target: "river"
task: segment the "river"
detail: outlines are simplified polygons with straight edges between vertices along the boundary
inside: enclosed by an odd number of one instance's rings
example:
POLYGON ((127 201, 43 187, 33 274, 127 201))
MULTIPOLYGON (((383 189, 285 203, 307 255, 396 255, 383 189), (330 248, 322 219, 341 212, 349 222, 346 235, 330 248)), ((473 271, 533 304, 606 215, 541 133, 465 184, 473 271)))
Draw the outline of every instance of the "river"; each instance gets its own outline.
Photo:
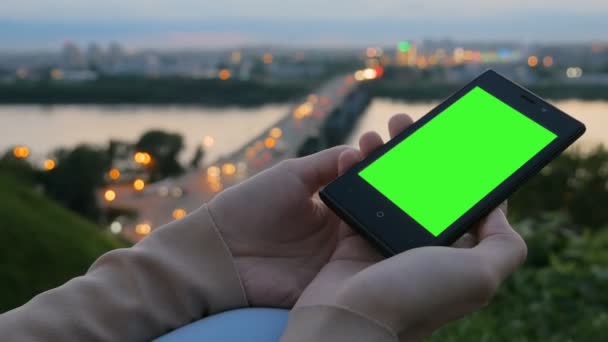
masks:
POLYGON ((31 106, 0 106, 0 153, 13 145, 23 144, 29 147, 35 160, 47 157, 54 150, 60 147, 72 147, 81 143, 100 145, 106 144, 112 139, 134 142, 145 132, 152 129, 158 129, 181 134, 184 139, 185 148, 181 156, 182 161, 188 161, 205 136, 211 136, 214 144, 206 149, 205 160, 213 160, 238 148, 254 136, 270 126, 285 114, 290 107, 286 105, 272 105, 256 108, 216 108, 177 106, 105 106, 101 105, 79 106, 58 105, 54 106, 31 106))
MULTIPOLYGON (((356 145, 360 135, 370 130, 376 130, 386 140, 388 136, 387 122, 392 115, 396 113, 406 113, 412 116, 415 120, 427 113, 439 103, 437 102, 413 103, 398 101, 394 101, 386 99, 375 99, 368 108, 353 131, 348 143, 352 145, 356 145)), ((608 146, 608 101, 594 101, 564 100, 552 102, 553 104, 565 112, 571 115, 584 123, 587 128, 585 135, 574 145, 578 148, 585 149, 596 146, 601 143, 608 146)))
MULTIPOLYGON (((151 129, 159 129, 182 134, 186 148, 180 157, 184 161, 190 159, 195 149, 201 142, 204 136, 214 137, 214 144, 207 149, 206 161, 213 160, 238 148, 254 136, 262 132, 289 111, 289 105, 272 105, 256 108, 219 108, 171 106, 104 106, 100 105, 84 106, 28 106, 0 106, 0 151, 4 151, 14 145, 23 144, 31 149, 33 158, 41 160, 60 147, 72 147, 80 143, 104 145, 112 138, 134 142, 144 132, 151 129)), ((579 146, 594 146, 599 143, 608 144, 608 101, 588 101, 568 100, 554 102, 558 107, 578 118, 587 125, 587 134, 579 141, 579 146)), ((376 99, 372 103, 355 128, 349 143, 355 144, 358 136, 368 130, 378 130, 383 137, 387 137, 386 121, 394 113, 409 113, 416 119, 428 112, 436 103, 413 103, 383 99, 376 99)))

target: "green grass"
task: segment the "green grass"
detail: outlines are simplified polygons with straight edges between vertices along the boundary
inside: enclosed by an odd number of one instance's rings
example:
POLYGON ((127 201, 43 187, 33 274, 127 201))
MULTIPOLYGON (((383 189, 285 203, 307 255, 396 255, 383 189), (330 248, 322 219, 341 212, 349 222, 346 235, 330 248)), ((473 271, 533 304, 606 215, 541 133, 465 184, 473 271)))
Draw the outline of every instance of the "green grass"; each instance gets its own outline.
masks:
POLYGON ((0 173, 0 302, 0 313, 22 305, 38 293, 57 286, 76 276, 83 274, 97 257, 109 250, 125 246, 122 242, 100 231, 98 227, 73 213, 61 207, 9 175, 0 173))
POLYGON ((509 279, 499 290, 496 296, 487 307, 459 321, 448 324, 433 335, 428 341, 595 341, 604 340, 608 329, 608 229, 597 229, 593 231, 575 232, 569 223, 558 215, 546 215, 542 220, 528 220, 519 225, 520 231, 528 243, 529 255, 526 264, 509 279))

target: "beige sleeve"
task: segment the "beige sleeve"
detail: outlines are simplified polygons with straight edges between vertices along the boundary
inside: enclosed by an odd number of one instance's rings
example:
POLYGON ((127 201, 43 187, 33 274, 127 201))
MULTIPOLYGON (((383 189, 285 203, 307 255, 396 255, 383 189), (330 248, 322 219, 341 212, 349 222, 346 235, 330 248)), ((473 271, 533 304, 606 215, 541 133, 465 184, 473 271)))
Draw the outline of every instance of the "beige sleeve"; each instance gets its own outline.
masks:
POLYGON ((287 327, 282 336, 281 342, 302 342, 307 341, 326 342, 367 342, 371 341, 378 342, 398 342, 399 340, 396 334, 387 327, 369 318, 344 308, 318 305, 297 308, 290 312, 287 327))
POLYGON ((160 228, 131 248, 115 250, 100 257, 85 275, 71 280, 62 286, 38 295, 25 305, 0 316, 0 339, 4 341, 147 341, 200 318, 225 310, 247 306, 247 301, 231 257, 210 216, 207 207, 203 207, 190 215, 160 228))

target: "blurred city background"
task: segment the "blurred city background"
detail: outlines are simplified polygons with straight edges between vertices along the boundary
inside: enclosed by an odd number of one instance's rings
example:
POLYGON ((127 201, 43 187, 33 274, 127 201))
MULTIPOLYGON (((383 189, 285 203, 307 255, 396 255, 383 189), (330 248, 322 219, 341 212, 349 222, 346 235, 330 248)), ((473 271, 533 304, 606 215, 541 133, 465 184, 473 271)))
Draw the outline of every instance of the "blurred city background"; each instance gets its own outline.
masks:
POLYGON ((608 325, 608 152, 604 147, 608 137, 608 2, 585 0, 564 6, 548 0, 493 3, 471 0, 457 2, 390 1, 227 1, 217 2, 137 0, 93 2, 25 0, 0 4, 0 267, 0 313, 15 307, 37 294, 82 273, 104 251, 133 244, 163 224, 183 217, 219 192, 287 158, 301 156, 342 143, 356 145, 359 134, 375 129, 387 138, 386 120, 394 113, 407 112, 416 119, 489 67, 536 92, 586 124, 589 131, 579 142, 516 193, 510 201, 510 219, 529 244, 529 257, 525 266, 505 284, 489 307, 435 333, 430 340, 555 340, 600 340, 608 325))

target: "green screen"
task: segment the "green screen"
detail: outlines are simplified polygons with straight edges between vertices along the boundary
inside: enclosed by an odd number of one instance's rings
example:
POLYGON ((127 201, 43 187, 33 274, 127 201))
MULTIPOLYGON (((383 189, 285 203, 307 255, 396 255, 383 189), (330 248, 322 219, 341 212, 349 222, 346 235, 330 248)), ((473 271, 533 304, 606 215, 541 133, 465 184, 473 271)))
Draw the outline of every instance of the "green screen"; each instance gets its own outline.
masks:
POLYGON ((364 169, 358 174, 366 181, 435 236, 439 235, 459 218, 555 139, 556 135, 479 87, 475 88, 364 169))

